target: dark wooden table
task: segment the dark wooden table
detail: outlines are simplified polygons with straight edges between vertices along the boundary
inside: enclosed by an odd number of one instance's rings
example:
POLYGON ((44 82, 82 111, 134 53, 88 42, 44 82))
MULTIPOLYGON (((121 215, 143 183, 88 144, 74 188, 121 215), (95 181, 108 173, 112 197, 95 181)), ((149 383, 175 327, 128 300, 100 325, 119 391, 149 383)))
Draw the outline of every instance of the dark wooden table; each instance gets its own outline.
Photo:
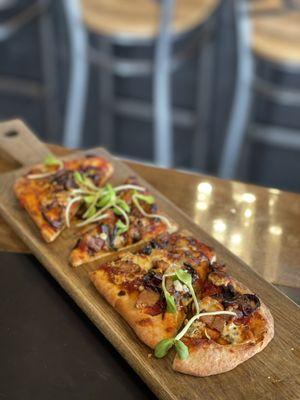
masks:
MULTIPOLYGON (((96 399, 101 398, 147 399, 155 398, 146 386, 70 298, 30 254, 23 254, 29 251, 1 220, 0 229, 0 260, 2 276, 0 283, 0 398, 27 400, 44 399, 96 399)), ((298 195, 234 182, 228 182, 210 177, 148 167, 143 165, 130 163, 133 168, 178 205, 206 230, 237 254, 271 282, 292 287, 296 290, 300 287, 299 266, 299 220, 300 208, 298 195)), ((4 171, 17 166, 2 155, 0 163, 0 170, 4 171)), ((58 154, 67 153, 64 149, 53 147, 58 154)))

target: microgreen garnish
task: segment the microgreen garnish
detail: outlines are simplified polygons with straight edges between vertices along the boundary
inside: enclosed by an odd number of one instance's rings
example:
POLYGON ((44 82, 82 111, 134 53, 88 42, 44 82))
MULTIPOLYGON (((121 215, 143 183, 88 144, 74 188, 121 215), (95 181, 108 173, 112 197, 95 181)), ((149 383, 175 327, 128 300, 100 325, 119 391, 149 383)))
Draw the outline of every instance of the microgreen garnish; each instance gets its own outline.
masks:
POLYGON ((231 311, 216 311, 212 312, 204 312, 196 314, 192 317, 178 334, 173 338, 168 339, 164 339, 156 345, 154 353, 157 358, 163 358, 174 345, 180 359, 184 360, 188 358, 189 354, 188 346, 185 345, 181 340, 188 331, 192 324, 198 319, 205 316, 228 315, 236 316, 236 313, 231 311))
POLYGON ((183 360, 187 359, 189 355, 189 351, 188 346, 184 344, 181 340, 175 339, 174 344, 175 344, 175 348, 177 352, 180 359, 183 360))
POLYGON ((200 311, 199 305, 192 283, 192 278, 190 274, 186 271, 182 269, 179 268, 174 271, 175 272, 165 273, 162 278, 162 287, 165 299, 166 299, 167 307, 167 312, 174 313, 176 313, 177 309, 175 304, 174 297, 170 294, 166 288, 165 283, 166 278, 168 277, 172 278, 173 281, 177 279, 185 285, 186 285, 193 299, 197 315, 200 311))
POLYGON ((179 269, 175 271, 175 274, 179 280, 187 286, 191 294, 195 305, 196 313, 197 314, 199 314, 200 310, 199 304, 193 287, 192 282, 192 276, 187 271, 182 269, 179 269))
MULTIPOLYGON (((77 170, 74 174, 74 180, 78 187, 71 190, 66 209, 66 223, 69 224, 69 215, 70 211, 69 202, 74 203, 72 199, 80 197, 80 202, 84 204, 85 210, 82 215, 83 221, 77 225, 79 227, 96 222, 104 218, 104 213, 108 210, 112 210, 115 215, 120 217, 116 223, 118 236, 128 231, 130 223, 129 216, 131 209, 128 203, 120 197, 119 192, 126 190, 133 190, 132 201, 142 215, 151 218, 157 218, 163 220, 171 229, 172 226, 166 217, 156 214, 147 214, 140 202, 140 201, 150 205, 154 204, 155 200, 153 196, 142 193, 147 190, 143 187, 132 184, 125 184, 114 187, 110 184, 108 184, 103 188, 96 187, 92 181, 82 173, 77 170)), ((170 305, 173 300, 169 300, 170 305)), ((172 305, 168 306, 171 310, 172 305)))
POLYGON ((128 230, 128 227, 120 220, 118 220, 116 224, 117 229, 118 227, 117 234, 118 235, 120 235, 124 233, 128 230))
POLYGON ((89 190, 87 191, 93 190, 97 191, 98 189, 94 184, 91 179, 90 179, 83 174, 78 171, 75 171, 73 175, 74 177, 74 179, 78 186, 82 188, 82 189, 89 190))
POLYGON ((132 197, 132 200, 136 207, 140 212, 143 216, 150 218, 155 218, 159 219, 165 223, 168 227, 169 232, 172 232, 174 228, 172 224, 170 222, 168 218, 160 214, 150 214, 146 212, 145 211, 141 205, 139 201, 140 200, 144 201, 148 204, 153 204, 154 200, 153 197, 151 196, 144 196, 138 193, 134 193, 132 197), (153 199, 153 203, 152 200, 152 198, 153 199))
POLYGON ((44 165, 49 166, 62 166, 62 161, 56 158, 53 154, 49 153, 45 158, 44 161, 44 165))
POLYGON ((57 166, 58 168, 53 171, 49 172, 40 173, 34 174, 28 174, 27 177, 29 179, 39 179, 46 178, 55 174, 60 170, 63 169, 63 162, 55 157, 55 156, 49 153, 46 157, 44 161, 44 165, 47 167, 57 166))
POLYGON ((162 340, 156 345, 155 350, 155 356, 158 358, 163 358, 173 346, 174 344, 174 339, 172 338, 170 339, 164 339, 162 340))
MULTIPOLYGON (((126 232, 129 228, 130 221, 129 220, 130 206, 117 194, 121 191, 126 190, 134 190, 134 193, 144 192, 146 189, 137 185, 126 184, 115 187, 108 183, 104 188, 97 188, 92 181, 82 173, 76 171, 74 174, 74 179, 79 188, 76 188, 71 191, 69 201, 73 203, 73 197, 77 198, 80 197, 85 206, 85 211, 82 216, 84 221, 78 224, 77 226, 82 226, 96 222, 103 219, 108 216, 105 212, 110 209, 119 217, 122 217, 117 222, 117 234, 119 235, 126 232)), ((68 207, 66 213, 66 221, 69 221, 69 215, 70 207, 68 207)), ((151 201, 150 196, 146 196, 148 201, 151 201)))
POLYGON ((177 311, 177 309, 174 298, 168 291, 165 285, 165 279, 168 277, 173 276, 170 274, 164 274, 162 278, 162 288, 166 302, 167 306, 167 312, 172 313, 176 313, 177 311))
POLYGON ((155 351, 154 353, 157 358, 163 358, 174 345, 176 350, 177 351, 178 355, 181 360, 186 360, 184 359, 188 358, 189 353, 188 348, 183 342, 174 338, 170 338, 172 339, 164 339, 158 343, 156 347, 155 346, 155 351))

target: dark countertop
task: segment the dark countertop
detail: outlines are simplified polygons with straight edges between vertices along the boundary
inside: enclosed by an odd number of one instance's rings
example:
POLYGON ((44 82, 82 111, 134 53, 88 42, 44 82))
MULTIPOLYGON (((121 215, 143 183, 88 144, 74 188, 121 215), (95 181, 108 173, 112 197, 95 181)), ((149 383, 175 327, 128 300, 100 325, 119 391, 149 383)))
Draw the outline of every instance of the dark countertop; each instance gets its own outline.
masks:
POLYGON ((0 398, 18 400, 83 399, 87 400, 98 399, 154 399, 155 397, 125 361, 78 307, 33 256, 8 253, 0 253, 1 276, 0 289, 0 398))

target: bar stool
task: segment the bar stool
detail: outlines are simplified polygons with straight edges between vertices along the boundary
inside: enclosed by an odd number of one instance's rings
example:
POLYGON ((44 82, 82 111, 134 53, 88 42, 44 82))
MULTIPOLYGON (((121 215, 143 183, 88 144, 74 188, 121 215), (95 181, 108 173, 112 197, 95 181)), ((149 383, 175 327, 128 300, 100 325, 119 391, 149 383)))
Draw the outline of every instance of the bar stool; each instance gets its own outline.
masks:
POLYGON ((232 3, 234 9, 237 53, 237 69, 234 95, 232 109, 226 134, 223 149, 219 170, 219 175, 225 178, 233 178, 240 177, 240 162, 243 158, 247 158, 247 151, 251 143, 263 143, 270 146, 275 146, 292 150, 300 150, 300 134, 297 130, 280 126, 255 123, 252 118, 253 100, 255 96, 266 99, 274 103, 288 107, 300 107, 300 88, 294 89, 285 87, 281 84, 268 81, 259 76, 256 68, 257 62, 266 63, 282 74, 290 74, 295 75, 300 73, 300 0, 253 0, 249 2, 245 0, 240 0, 232 3))
POLYGON ((32 2, 26 7, 18 7, 18 0, 7 0, 1 4, 0 13, 1 18, 0 21, 0 44, 5 42, 12 38, 16 33, 20 31, 32 21, 37 20, 38 22, 41 65, 42 73, 42 81, 26 79, 15 76, 0 76, 0 91, 11 94, 43 101, 45 106, 45 113, 46 125, 48 132, 48 139, 52 140, 57 131, 58 113, 56 102, 56 90, 57 86, 56 82, 55 57, 54 29, 49 8, 50 4, 50 0, 36 0, 32 2))
MULTIPOLYGON (((221 0, 177 0, 175 5, 175 0, 140 0, 136 2, 129 0, 82 0, 81 2, 64 0, 71 45, 71 78, 68 97, 67 112, 64 134, 64 144, 71 147, 80 146, 82 138, 82 129, 88 73, 88 63, 96 65, 100 68, 100 98, 101 102, 99 115, 102 143, 106 148, 113 148, 114 113, 141 117, 154 120, 154 156, 156 163, 166 166, 172 166, 173 142, 171 124, 170 73, 179 68, 195 49, 210 44, 214 18, 221 0), (124 78, 153 75, 153 105, 140 101, 115 97, 114 93, 115 77, 120 76, 124 78), (117 56, 114 50, 116 46, 121 47, 139 46, 149 48, 154 45, 154 59, 125 59, 117 56), (172 43, 182 40, 189 35, 193 36, 179 52, 172 51, 172 43), (96 46, 91 43, 86 32, 97 37, 96 46)), ((200 118, 188 109, 174 110, 173 124, 197 124, 200 118)), ((204 99, 209 93, 200 92, 201 101, 197 101, 198 109, 205 114, 204 99)), ((205 61, 207 64, 210 52, 206 51, 205 61)), ((202 83, 209 81, 207 76, 202 79, 202 83)))

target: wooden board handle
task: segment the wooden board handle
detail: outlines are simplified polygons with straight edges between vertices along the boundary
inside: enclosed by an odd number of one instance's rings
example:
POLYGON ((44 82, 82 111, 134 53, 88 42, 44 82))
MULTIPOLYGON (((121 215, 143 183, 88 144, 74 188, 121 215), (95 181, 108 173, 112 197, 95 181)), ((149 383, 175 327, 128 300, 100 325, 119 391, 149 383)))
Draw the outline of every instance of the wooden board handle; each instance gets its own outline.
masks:
POLYGON ((14 119, 0 124, 0 148, 4 150, 6 153, 23 166, 27 166, 41 163, 50 152, 46 145, 39 140, 21 120, 14 119))

